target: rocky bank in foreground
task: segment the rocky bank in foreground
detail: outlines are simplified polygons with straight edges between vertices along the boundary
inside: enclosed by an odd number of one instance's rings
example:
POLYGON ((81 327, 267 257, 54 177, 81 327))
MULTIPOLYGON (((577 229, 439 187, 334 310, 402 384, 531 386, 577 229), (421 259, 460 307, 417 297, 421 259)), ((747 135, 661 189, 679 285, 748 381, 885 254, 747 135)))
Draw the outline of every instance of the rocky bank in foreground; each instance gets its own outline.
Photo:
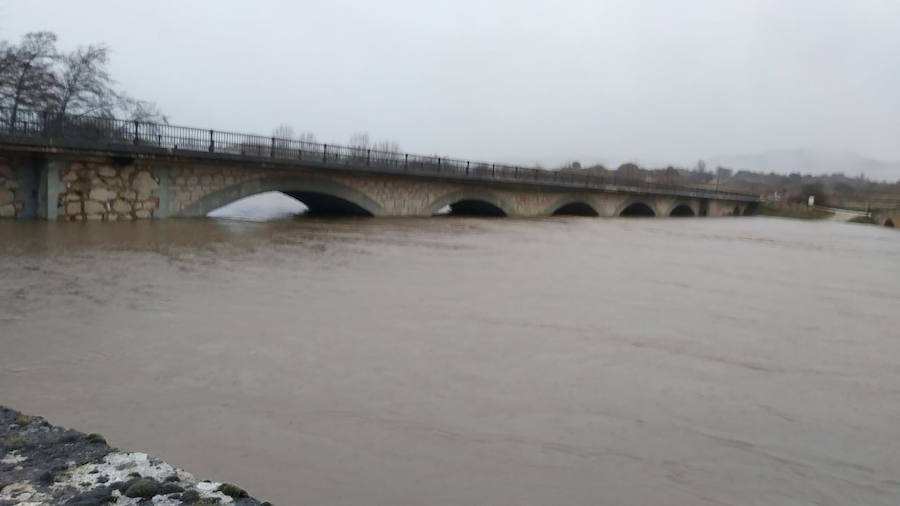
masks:
POLYGON ((237 486, 225 483, 197 480, 190 474, 144 453, 134 452, 123 452, 109 446, 101 435, 84 433, 53 426, 41 417, 30 417, 0 405, 0 506, 22 505, 27 506, 52 505, 86 506, 117 505, 206 505, 229 504, 237 506, 265 506, 237 486))

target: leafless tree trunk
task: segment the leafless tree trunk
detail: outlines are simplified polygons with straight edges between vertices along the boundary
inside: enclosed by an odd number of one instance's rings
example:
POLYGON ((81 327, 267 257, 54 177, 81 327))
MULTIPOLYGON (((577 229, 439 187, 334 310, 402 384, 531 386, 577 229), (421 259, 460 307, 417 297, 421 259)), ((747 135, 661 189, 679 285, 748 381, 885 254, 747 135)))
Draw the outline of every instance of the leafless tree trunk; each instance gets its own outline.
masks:
POLYGON ((10 108, 10 125, 15 126, 21 106, 43 108, 53 103, 58 82, 53 67, 59 56, 55 48, 56 36, 50 32, 33 32, 25 35, 19 46, 9 46, 4 53, 2 67, 3 71, 0 75, 0 104, 10 108))
POLYGON ((162 113, 158 105, 154 102, 135 99, 122 93, 117 93, 117 99, 116 110, 129 119, 134 121, 152 123, 159 123, 168 124, 168 117, 162 113))
POLYGON ((272 136, 277 139, 294 140, 295 136, 294 128, 286 124, 282 124, 273 129, 272 136))
POLYGON ((63 115, 94 115, 109 117, 120 115, 141 122, 168 122, 155 103, 134 99, 113 89, 114 82, 108 73, 109 51, 105 45, 90 45, 61 56, 56 49, 56 35, 50 32, 33 32, 25 35, 19 44, 10 44, 0 40, 0 107, 6 109, 4 118, 14 127, 23 108, 48 110, 63 115))
POLYGON ((81 115, 88 115, 95 114, 105 116, 112 116, 119 101, 119 97, 112 87, 113 82, 106 68, 108 63, 108 49, 101 45, 91 45, 86 47, 82 47, 62 57, 57 102, 54 107, 55 111, 64 114, 69 113, 81 115))

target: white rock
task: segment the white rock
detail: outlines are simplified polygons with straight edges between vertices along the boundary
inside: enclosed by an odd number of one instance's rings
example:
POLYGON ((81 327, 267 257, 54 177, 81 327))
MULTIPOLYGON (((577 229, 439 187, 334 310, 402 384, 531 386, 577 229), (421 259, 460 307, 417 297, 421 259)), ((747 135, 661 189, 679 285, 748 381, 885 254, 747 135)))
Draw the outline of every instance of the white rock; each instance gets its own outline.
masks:
POLYGON ((83 482, 98 483, 96 479, 105 474, 109 479, 109 483, 120 481, 128 481, 130 473, 137 472, 143 477, 149 477, 161 482, 170 475, 176 474, 181 481, 190 483, 196 480, 191 474, 175 468, 169 464, 140 452, 129 453, 123 452, 114 452, 105 456, 102 462, 95 464, 86 464, 72 469, 66 480, 55 483, 54 487, 73 486, 83 482), (95 469, 98 472, 92 473, 95 469))
POLYGON ((40 506, 48 503, 50 496, 42 493, 38 493, 32 485, 26 482, 19 482, 10 484, 3 488, 0 492, 0 501, 11 501, 18 506, 40 506))
POLYGON ((200 482, 195 485, 202 498, 219 498, 222 504, 229 504, 234 502, 233 498, 222 493, 215 491, 223 484, 219 482, 200 482))
POLYGON ((17 464, 26 461, 27 457, 22 456, 17 453, 19 452, 14 450, 6 455, 0 462, 4 464, 17 464))

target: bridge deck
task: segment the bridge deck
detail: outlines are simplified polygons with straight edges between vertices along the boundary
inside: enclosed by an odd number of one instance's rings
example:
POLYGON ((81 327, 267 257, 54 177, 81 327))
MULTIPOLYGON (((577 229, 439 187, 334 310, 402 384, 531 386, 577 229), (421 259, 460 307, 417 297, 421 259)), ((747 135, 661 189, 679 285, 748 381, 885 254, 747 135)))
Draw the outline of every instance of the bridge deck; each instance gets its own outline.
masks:
POLYGON ((93 117, 78 117, 21 110, 14 123, 0 110, 0 147, 9 150, 58 153, 67 151, 94 152, 98 154, 131 157, 171 157, 257 163, 264 167, 272 165, 413 176, 455 180, 468 180, 495 184, 530 185, 572 189, 583 189, 752 202, 759 201, 759 196, 678 185, 650 183, 634 179, 591 175, 490 163, 308 142, 295 140, 152 123, 93 117))

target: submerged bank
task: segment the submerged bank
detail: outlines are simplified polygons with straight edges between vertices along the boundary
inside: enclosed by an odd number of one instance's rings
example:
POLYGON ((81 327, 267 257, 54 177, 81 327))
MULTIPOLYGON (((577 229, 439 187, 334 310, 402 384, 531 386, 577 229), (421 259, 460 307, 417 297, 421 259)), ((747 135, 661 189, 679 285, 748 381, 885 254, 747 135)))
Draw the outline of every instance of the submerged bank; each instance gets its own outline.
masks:
POLYGON ((767 202, 760 205, 755 213, 759 215, 787 218, 813 220, 820 220, 832 217, 834 213, 830 211, 814 207, 808 206, 806 204, 785 202, 767 202))
POLYGON ((196 479, 190 474, 144 453, 123 451, 110 447, 102 436, 54 426, 41 417, 24 415, 17 411, 0 406, 0 506, 26 504, 34 506, 45 505, 98 506, 113 503, 119 505, 151 502, 155 505, 197 505, 230 504, 237 506, 260 506, 269 504, 260 502, 235 485, 196 479))

